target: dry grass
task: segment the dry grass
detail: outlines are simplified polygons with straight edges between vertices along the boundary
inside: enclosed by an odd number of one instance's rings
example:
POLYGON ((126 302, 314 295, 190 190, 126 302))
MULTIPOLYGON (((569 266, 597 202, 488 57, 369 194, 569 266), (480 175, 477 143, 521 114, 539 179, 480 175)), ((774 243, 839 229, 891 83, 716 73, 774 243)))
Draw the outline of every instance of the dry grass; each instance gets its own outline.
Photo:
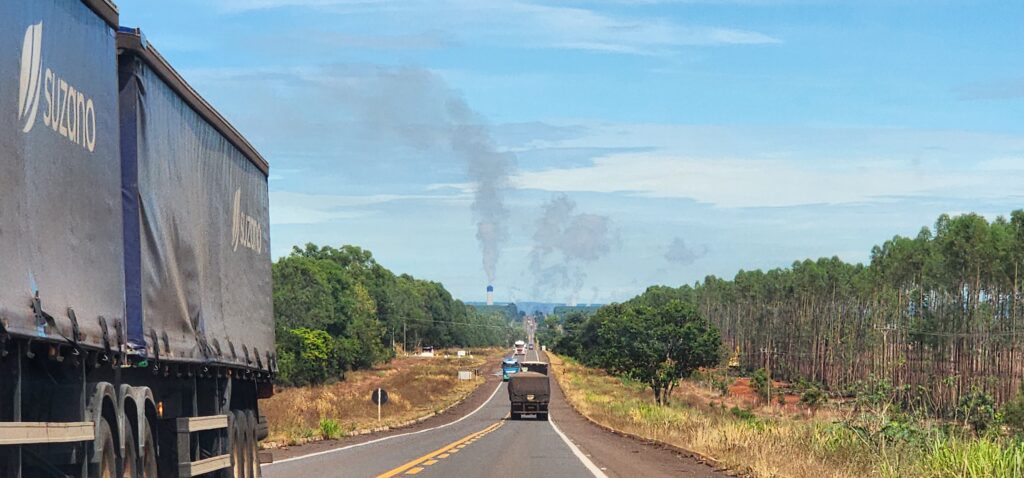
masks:
POLYGON ((438 412, 460 401, 484 382, 484 377, 478 373, 472 381, 458 381, 457 374, 459 370, 484 371, 487 364, 500 360, 502 349, 473 350, 472 357, 430 358, 410 357, 395 359, 390 363, 373 369, 348 373, 344 381, 320 386, 279 389, 273 398, 261 402, 261 412, 267 416, 270 424, 269 437, 262 443, 265 448, 299 444, 322 439, 321 423, 337 423, 342 436, 386 426, 397 426, 438 412), (383 408, 383 420, 377 423, 377 407, 370 400, 373 389, 383 387, 389 395, 389 401, 383 408))
POLYGON ((883 456, 823 421, 759 416, 737 416, 727 407, 702 400, 696 403, 687 403, 677 397, 674 404, 664 407, 655 405, 646 386, 611 376, 549 353, 556 377, 570 402, 583 414, 602 424, 627 433, 660 441, 707 456, 734 473, 760 477, 808 477, 862 478, 868 476, 906 476, 906 467, 899 464, 900 456, 883 456))

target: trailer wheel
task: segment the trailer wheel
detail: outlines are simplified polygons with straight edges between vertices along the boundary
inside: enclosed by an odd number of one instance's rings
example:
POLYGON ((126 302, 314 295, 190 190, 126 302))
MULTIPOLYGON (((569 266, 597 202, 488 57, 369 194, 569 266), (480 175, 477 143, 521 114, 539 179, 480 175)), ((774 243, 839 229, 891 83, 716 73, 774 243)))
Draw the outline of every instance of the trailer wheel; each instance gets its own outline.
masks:
POLYGON ((247 445, 246 450, 251 478, 261 478, 261 472, 258 455, 258 441, 256 438, 256 429, 258 424, 258 420, 255 414, 252 410, 245 410, 246 422, 247 445))
POLYGON ((125 447, 121 462, 122 478, 137 478, 138 465, 137 460, 138 455, 136 450, 137 444, 134 438, 134 433, 129 425, 125 429, 125 447))
POLYGON ((230 415, 230 443, 232 462, 232 474, 233 478, 252 478, 246 472, 245 436, 244 429, 245 424, 244 415, 239 410, 233 410, 230 415))
POLYGON ((139 478, 158 478, 158 473, 157 456, 152 427, 147 423, 142 423, 140 432, 143 438, 143 445, 139 478))
POLYGON ((111 428, 106 419, 101 419, 99 425, 99 432, 94 442, 94 446, 99 448, 100 462, 90 466, 90 475, 100 478, 116 478, 117 466, 117 457, 111 428))

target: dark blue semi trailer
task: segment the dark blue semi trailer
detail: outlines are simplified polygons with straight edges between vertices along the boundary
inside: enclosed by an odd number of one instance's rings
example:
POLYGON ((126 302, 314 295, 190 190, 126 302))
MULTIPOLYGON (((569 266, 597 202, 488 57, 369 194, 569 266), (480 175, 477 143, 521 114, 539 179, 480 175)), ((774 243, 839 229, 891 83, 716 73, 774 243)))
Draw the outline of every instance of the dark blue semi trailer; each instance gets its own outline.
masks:
POLYGON ((266 434, 266 422, 259 419, 258 399, 272 395, 271 379, 276 368, 270 277, 267 163, 239 133, 179 76, 137 30, 117 29, 117 9, 106 0, 5 0, 0 6, 0 88, 0 477, 122 477, 259 476, 256 442, 266 434))

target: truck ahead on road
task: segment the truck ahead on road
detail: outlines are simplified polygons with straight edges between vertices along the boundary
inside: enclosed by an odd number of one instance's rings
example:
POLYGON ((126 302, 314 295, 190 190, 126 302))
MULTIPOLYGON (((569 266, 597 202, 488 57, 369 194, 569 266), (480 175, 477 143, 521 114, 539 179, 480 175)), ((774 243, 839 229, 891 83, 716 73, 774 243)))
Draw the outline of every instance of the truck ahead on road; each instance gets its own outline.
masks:
POLYGON ((521 367, 524 371, 540 373, 544 375, 548 375, 549 368, 549 364, 547 362, 533 361, 525 361, 521 363, 521 367))
POLYGON ((521 371, 521 367, 519 361, 513 357, 510 357, 503 359, 502 366, 503 381, 508 381, 511 376, 521 371))
POLYGON ((525 341, 521 340, 517 340, 514 344, 515 355, 526 355, 526 345, 525 341))
POLYGON ((266 421, 259 419, 258 399, 270 397, 276 367, 269 240, 267 162, 210 104, 205 101, 135 29, 118 28, 118 9, 108 0, 6 0, 0 3, 0 54, 13 61, 0 61, 0 476, 7 478, 64 477, 188 477, 221 473, 227 476, 258 477, 257 441, 266 434, 266 421))
POLYGON ((550 399, 550 388, 549 377, 545 374, 532 371, 526 371, 515 374, 509 378, 508 391, 510 402, 510 416, 512 420, 519 420, 524 415, 534 415, 541 420, 548 420, 548 407, 550 399))

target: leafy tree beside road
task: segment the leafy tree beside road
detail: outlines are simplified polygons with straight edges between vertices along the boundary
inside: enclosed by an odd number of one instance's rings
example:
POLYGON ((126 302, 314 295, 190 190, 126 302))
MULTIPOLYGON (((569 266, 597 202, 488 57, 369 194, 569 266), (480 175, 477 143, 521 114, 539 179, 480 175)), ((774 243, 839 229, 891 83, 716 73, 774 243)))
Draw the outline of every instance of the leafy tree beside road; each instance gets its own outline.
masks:
POLYGON ((414 348, 420 345, 474 347, 505 344, 511 335, 511 326, 501 312, 481 313, 457 300, 439 283, 421 280, 405 274, 397 276, 376 262, 370 252, 355 246, 332 247, 307 244, 304 248, 294 247, 292 253, 273 264, 274 308, 278 341, 279 382, 290 385, 316 384, 343 377, 345 371, 368 368, 393 358, 396 343, 414 348))
POLYGON ((656 403, 665 404, 681 378, 689 377, 697 368, 714 366, 721 361, 721 341, 718 331, 701 316, 693 303, 676 293, 668 293, 662 288, 650 288, 648 292, 625 303, 605 306, 590 318, 580 314, 569 315, 563 323, 562 335, 554 341, 556 351, 570 355, 589 365, 645 383, 651 387, 656 403))

